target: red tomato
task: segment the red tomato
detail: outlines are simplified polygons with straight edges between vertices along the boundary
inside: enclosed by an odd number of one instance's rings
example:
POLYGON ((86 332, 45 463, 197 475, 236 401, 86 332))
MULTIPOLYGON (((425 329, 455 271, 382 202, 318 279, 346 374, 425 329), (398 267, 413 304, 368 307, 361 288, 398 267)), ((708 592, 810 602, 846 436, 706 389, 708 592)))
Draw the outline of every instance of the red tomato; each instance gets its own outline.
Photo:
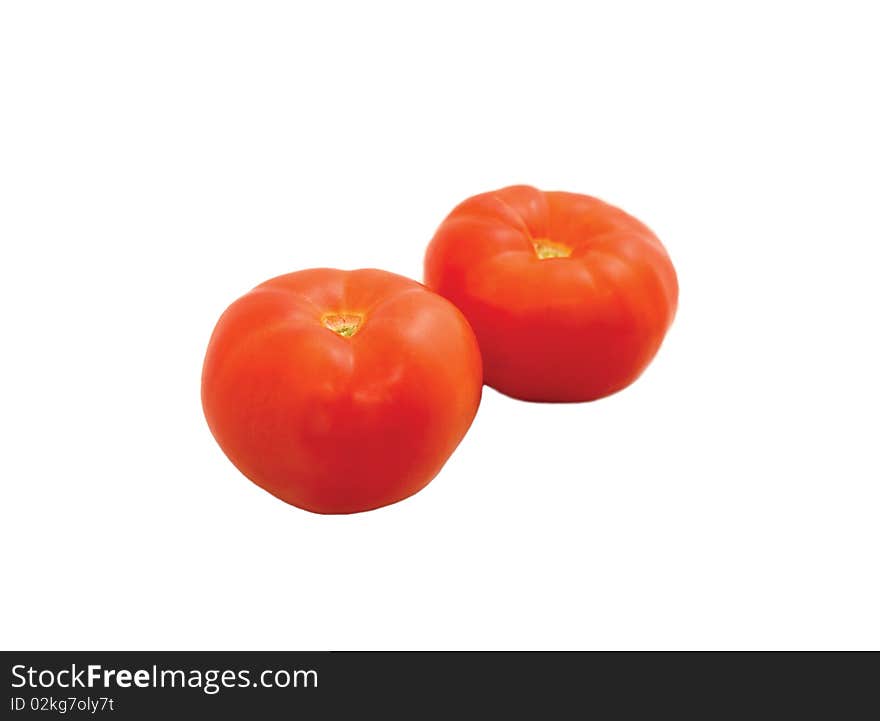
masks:
POLYGON ((209 343, 202 375, 202 403, 209 427, 228 458, 253 482, 288 503, 319 513, 353 513, 392 504, 421 490, 439 471, 471 425, 480 401, 482 384, 480 350, 467 321, 453 305, 416 282, 381 270, 311 269, 268 280, 232 304, 220 318, 209 343))
POLYGON ((675 271, 662 244, 645 225, 624 212, 593 197, 563 192, 543 192, 528 186, 513 186, 469 198, 454 209, 439 228, 425 253, 425 284, 454 302, 469 320, 480 342, 486 383, 509 396, 532 401, 589 401, 614 393, 635 381, 655 355, 676 312, 678 289, 675 271))

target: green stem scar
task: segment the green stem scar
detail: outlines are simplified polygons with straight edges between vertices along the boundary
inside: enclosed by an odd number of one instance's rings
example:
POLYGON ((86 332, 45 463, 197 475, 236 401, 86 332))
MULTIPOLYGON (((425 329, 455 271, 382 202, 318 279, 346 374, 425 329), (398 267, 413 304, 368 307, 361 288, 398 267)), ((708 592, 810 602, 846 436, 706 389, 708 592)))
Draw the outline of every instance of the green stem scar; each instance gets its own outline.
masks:
POLYGON ((328 313, 322 316, 321 321, 325 327, 343 337, 352 337, 359 330, 363 320, 363 316, 355 313, 328 313))
POLYGON ((535 253, 539 259, 544 259, 564 257, 569 257, 573 249, 566 245, 552 241, 545 238, 539 238, 532 241, 534 247, 535 253))

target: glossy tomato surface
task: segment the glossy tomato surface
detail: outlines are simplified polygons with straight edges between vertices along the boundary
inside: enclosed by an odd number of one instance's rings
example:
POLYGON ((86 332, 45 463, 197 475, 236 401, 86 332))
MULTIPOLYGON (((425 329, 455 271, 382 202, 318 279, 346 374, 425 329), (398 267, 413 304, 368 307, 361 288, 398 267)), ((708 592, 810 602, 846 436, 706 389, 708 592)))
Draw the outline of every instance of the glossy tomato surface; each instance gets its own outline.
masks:
POLYGON ((619 209, 593 197, 565 192, 543 192, 529 186, 514 186, 472 197, 457 206, 439 227, 428 248, 425 260, 425 284, 454 302, 470 321, 482 349, 485 383, 510 396, 531 401, 590 401, 613 393, 632 383, 654 357, 677 310, 678 288, 675 270, 661 242, 643 223, 619 209))
POLYGON ((318 513, 353 513, 394 503, 422 489, 439 471, 471 425, 480 401, 482 382, 478 344, 465 318, 451 303, 414 281, 380 270, 311 269, 268 280, 232 304, 221 317, 210 339, 202 374, 202 403, 209 427, 224 452, 246 477, 282 500, 318 513))

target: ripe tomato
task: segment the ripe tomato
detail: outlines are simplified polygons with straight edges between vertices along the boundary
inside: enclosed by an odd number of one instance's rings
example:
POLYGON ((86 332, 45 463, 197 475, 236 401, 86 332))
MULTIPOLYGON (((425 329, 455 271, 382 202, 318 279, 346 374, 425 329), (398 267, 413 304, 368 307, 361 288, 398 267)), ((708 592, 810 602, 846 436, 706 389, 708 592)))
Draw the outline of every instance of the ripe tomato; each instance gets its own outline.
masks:
POLYGON ((593 197, 563 192, 543 192, 528 186, 513 186, 469 198, 454 209, 438 229, 427 250, 425 261, 426 285, 453 301, 468 318, 480 342, 486 383, 509 396, 535 401, 589 401, 615 392, 634 382, 655 355, 676 311, 678 291, 676 273, 662 244, 645 225, 624 212, 593 197))
POLYGON ((319 513, 349 513, 373 509, 399 501, 422 489, 438 472, 466 433, 480 404, 482 381, 478 344, 465 318, 451 303, 412 280, 380 270, 311 269, 268 280, 232 304, 221 317, 209 342, 202 375, 202 403, 210 429, 228 458, 253 482, 288 503, 319 513))

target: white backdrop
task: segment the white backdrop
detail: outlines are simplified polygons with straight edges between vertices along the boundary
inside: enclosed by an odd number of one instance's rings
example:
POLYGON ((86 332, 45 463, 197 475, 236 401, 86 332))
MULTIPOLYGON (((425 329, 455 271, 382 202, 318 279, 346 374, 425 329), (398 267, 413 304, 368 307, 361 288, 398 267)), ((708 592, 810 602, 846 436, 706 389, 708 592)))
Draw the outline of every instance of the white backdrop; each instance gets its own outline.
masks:
POLYGON ((518 3, 154 2, 4 3, 0 12, 0 234, 2 464, 0 639, 3 648, 279 648, 879 648, 880 644, 878 398, 878 295, 880 158, 876 27, 870 3, 518 3), (423 249, 447 211, 471 194, 518 182, 597 195, 639 216, 663 238, 680 275, 679 314, 655 362, 634 386, 611 398, 587 405, 525 405, 486 389, 478 419, 439 477, 415 497, 374 513, 322 518, 285 505, 246 481, 221 454, 203 420, 199 399, 200 366, 212 325, 228 303, 267 277, 310 266, 379 267, 420 279, 423 249))

